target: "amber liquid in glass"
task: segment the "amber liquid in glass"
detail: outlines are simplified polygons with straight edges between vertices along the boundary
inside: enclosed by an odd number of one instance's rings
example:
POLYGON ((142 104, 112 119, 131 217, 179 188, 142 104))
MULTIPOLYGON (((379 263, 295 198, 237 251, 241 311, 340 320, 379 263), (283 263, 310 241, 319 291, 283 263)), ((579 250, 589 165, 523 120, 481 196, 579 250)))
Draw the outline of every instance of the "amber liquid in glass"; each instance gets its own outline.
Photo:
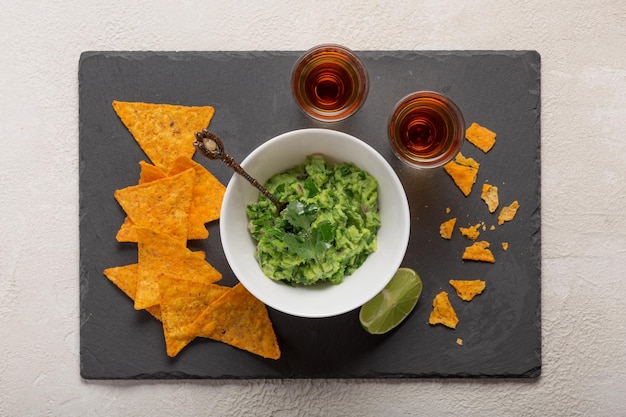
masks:
POLYGON ((330 121, 342 120, 355 112, 361 106, 367 95, 367 75, 361 62, 351 52, 335 46, 330 46, 319 48, 306 54, 296 65, 293 72, 292 86, 296 100, 300 106, 307 114, 316 119, 330 121))
POLYGON ((303 88, 305 93, 304 97, 307 104, 314 108, 324 111, 337 111, 345 107, 354 95, 357 74, 347 64, 338 57, 334 56, 328 56, 312 62, 303 70, 303 88))
POLYGON ((422 106, 410 110, 403 118, 398 128, 399 139, 402 146, 408 154, 421 158, 431 158, 444 152, 449 146, 449 141, 452 139, 450 133, 452 123, 447 108, 439 101, 430 99, 426 99, 422 106))
POLYGON ((408 96, 397 105, 391 117, 389 127, 389 135, 392 147, 400 159, 411 165, 422 167, 433 167, 440 166, 451 159, 459 150, 463 139, 464 129, 464 122, 462 114, 456 105, 447 98, 436 93, 428 92, 421 92, 408 96))

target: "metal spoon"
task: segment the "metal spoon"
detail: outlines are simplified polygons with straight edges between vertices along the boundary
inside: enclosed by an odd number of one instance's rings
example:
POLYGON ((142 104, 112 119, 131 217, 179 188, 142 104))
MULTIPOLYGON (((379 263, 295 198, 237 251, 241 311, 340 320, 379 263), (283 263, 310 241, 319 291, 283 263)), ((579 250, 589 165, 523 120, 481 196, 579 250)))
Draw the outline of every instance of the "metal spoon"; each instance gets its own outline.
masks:
POLYGON ((202 131, 195 133, 196 140, 193 144, 206 158, 213 160, 222 160, 226 165, 245 178, 276 206, 277 215, 281 213, 286 206, 288 202, 283 202, 278 199, 272 194, 255 179, 248 174, 230 155, 225 152, 223 143, 218 136, 204 128, 202 131))

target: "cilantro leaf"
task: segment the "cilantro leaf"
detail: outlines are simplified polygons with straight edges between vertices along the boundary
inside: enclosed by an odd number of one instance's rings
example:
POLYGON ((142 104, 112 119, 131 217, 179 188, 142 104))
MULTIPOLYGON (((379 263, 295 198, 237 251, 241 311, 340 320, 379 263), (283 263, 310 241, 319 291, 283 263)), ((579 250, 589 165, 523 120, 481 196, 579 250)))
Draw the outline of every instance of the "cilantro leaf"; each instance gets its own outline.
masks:
POLYGON ((296 229, 309 230, 312 223, 317 216, 318 206, 314 204, 305 204, 299 200, 295 200, 290 202, 284 210, 285 219, 296 229))

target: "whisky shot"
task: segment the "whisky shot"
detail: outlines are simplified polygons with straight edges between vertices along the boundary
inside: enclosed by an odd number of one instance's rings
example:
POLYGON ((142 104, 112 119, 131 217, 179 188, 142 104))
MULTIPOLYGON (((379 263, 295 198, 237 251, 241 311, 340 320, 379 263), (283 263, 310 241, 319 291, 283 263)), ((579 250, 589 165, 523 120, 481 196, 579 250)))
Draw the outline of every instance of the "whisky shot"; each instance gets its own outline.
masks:
POLYGON ((292 90, 295 100, 304 113, 316 120, 326 122, 334 122, 344 120, 359 110, 366 99, 369 87, 367 73, 362 61, 349 49, 338 45, 326 44, 312 48, 299 58, 292 71, 292 90))
POLYGON ((389 120, 388 133, 390 144, 394 152, 401 161, 415 168, 433 168, 441 166, 450 161, 459 151, 463 142, 465 131, 465 124, 462 112, 456 104, 449 98, 439 93, 428 91, 420 91, 408 95, 397 103, 389 120))

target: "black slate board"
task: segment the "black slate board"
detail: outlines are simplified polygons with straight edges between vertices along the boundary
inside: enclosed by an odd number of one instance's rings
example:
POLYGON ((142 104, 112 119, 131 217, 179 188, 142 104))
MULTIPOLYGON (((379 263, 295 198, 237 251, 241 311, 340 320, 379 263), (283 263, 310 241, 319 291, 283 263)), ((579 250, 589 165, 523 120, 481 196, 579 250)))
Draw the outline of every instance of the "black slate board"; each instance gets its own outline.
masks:
MULTIPOLYGON (((384 336, 371 336, 361 329, 356 311, 328 319, 300 319, 269 310, 283 354, 279 361, 266 360, 211 340, 196 339, 174 359, 167 357, 160 323, 143 311, 135 311, 131 301, 101 274, 106 267, 136 263, 136 245, 116 243, 115 234, 125 215, 112 196, 115 189, 137 183, 139 171, 138 160, 147 159, 111 108, 112 100, 215 106, 216 112, 210 128, 228 141, 228 151, 240 161, 260 143, 278 134, 298 128, 323 126, 306 118, 295 106, 289 87, 290 71, 300 52, 242 52, 86 52, 81 55, 79 70, 80 174, 80 341, 81 377, 88 379, 176 378, 335 378, 406 377, 538 377, 541 369, 540 286, 540 58, 535 51, 360 51, 372 82, 368 99, 360 112, 342 123, 325 126, 355 135, 377 149, 393 165, 405 187, 410 203, 412 224, 410 243, 403 266, 414 268, 421 276, 425 287, 417 307, 400 327, 384 336), (449 95, 464 112, 467 125, 475 121, 499 133, 495 147, 486 155, 466 141, 462 152, 482 163, 472 195, 464 197, 442 168, 420 173, 399 164, 386 141, 386 122, 393 105, 405 95, 417 90, 435 90, 449 95), (484 222, 488 227, 496 223, 496 214, 489 214, 480 197, 480 187, 485 180, 499 187, 501 206, 518 199, 521 206, 515 220, 481 235, 492 243, 497 263, 489 264, 461 261, 461 252, 470 243, 457 232, 450 242, 439 238, 439 224, 454 215, 458 218, 457 227, 484 222), (456 330, 427 324, 432 300, 441 289, 447 291, 461 321, 456 330), (487 290, 468 304, 456 297, 447 280, 479 278, 487 282, 487 290), (502 241, 510 242, 508 252, 499 248, 502 241)), ((232 286, 236 281, 221 250, 218 222, 214 222, 208 240, 190 243, 190 248, 206 250, 208 260, 224 274, 222 283, 232 286)), ((232 174, 227 167, 196 157, 226 185, 232 174)))

